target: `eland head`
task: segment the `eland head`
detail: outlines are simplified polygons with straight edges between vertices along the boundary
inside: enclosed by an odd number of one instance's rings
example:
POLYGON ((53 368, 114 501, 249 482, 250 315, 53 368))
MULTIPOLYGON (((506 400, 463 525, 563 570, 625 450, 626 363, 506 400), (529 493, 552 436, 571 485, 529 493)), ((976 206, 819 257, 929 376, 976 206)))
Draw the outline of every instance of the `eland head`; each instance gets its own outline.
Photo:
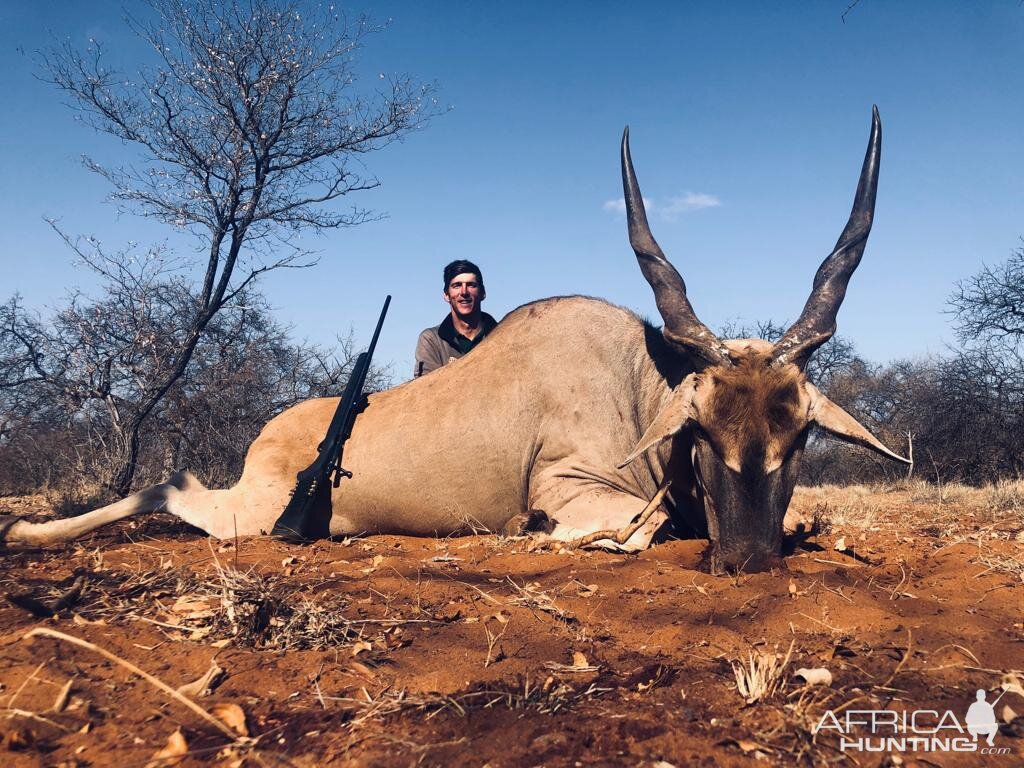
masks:
POLYGON ((782 541, 783 519, 796 483, 801 457, 811 427, 815 425, 844 440, 869 448, 893 460, 907 462, 884 446, 869 431, 808 381, 804 372, 810 356, 836 332, 836 316, 850 278, 861 259, 872 224, 881 151, 881 124, 875 107, 871 131, 851 215, 832 253, 822 262, 801 315, 775 344, 760 340, 722 340, 698 319, 688 299, 684 280, 661 251, 650 230, 630 154, 628 126, 622 138, 621 161, 630 242, 664 321, 663 336, 677 356, 688 358, 695 370, 678 384, 622 467, 665 440, 690 438, 678 446, 690 450, 698 497, 703 504, 711 545, 711 569, 736 568, 759 571, 777 559, 782 541))

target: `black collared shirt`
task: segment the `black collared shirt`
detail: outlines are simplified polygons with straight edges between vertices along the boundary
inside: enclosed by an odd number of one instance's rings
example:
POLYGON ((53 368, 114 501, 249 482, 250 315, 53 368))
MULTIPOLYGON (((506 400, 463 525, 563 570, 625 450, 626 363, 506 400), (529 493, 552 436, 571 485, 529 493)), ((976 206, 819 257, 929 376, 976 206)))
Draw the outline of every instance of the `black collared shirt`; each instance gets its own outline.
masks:
POLYGON ((481 313, 481 324, 478 332, 472 340, 456 332, 450 312, 438 326, 424 330, 419 337, 415 354, 414 375, 416 377, 434 370, 455 359, 461 358, 481 342, 497 325, 497 321, 487 313, 481 313))

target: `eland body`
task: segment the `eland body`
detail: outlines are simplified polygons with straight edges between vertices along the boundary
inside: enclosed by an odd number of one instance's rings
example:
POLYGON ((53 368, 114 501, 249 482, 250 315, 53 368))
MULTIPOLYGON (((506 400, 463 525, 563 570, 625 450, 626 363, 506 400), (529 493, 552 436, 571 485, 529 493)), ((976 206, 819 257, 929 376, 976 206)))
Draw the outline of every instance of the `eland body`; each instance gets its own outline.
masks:
MULTIPOLYGON (((600 530, 626 528, 667 481, 671 490, 655 514, 625 544, 629 549, 645 548, 669 522, 711 538, 711 568, 764 569, 780 555, 784 516, 796 482, 801 454, 812 424, 896 460, 903 461, 807 381, 803 371, 810 355, 834 334, 836 314, 863 251, 872 222, 881 147, 881 126, 876 110, 851 216, 833 252, 822 263, 801 316, 776 344, 758 340, 721 340, 699 321, 688 299, 685 284, 651 235, 630 156, 628 128, 623 137, 621 159, 630 241, 665 324, 659 331, 629 311, 596 299, 574 296, 537 301, 512 311, 473 353, 429 375, 370 396, 345 447, 345 466, 354 474, 333 491, 324 534, 389 533, 438 536, 471 532, 517 532, 546 516, 551 537, 566 540, 600 530)), ((66 541, 129 515, 163 509, 218 538, 268 533, 288 501, 297 473, 311 463, 337 404, 336 397, 303 402, 272 419, 250 447, 240 481, 228 490, 208 490, 187 472, 81 517, 35 524, 8 518, 5 523, 7 546, 32 546, 66 541)))

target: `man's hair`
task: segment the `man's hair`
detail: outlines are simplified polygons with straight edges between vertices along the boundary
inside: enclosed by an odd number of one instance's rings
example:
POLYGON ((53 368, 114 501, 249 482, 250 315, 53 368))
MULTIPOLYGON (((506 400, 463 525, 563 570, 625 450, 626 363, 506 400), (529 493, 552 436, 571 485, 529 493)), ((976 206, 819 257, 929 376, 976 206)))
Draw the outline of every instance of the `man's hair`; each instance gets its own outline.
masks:
POLYGON ((457 275, 465 273, 475 273, 481 289, 484 290, 484 286, 482 273, 479 267, 472 262, 467 260, 455 260, 448 264, 444 269, 444 291, 447 292, 450 283, 457 275))

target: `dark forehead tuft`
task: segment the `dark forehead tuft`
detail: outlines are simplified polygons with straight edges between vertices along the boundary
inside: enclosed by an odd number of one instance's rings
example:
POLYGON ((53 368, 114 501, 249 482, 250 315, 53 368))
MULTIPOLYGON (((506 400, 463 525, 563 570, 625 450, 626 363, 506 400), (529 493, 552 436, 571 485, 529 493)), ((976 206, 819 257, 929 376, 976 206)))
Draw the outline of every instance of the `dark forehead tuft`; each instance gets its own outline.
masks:
POLYGON ((784 431, 798 427, 799 387, 803 377, 795 366, 774 367, 766 354, 749 353, 739 358, 731 368, 717 367, 708 370, 714 385, 711 396, 711 419, 716 430, 747 429, 751 421, 763 421, 773 431, 784 431))

